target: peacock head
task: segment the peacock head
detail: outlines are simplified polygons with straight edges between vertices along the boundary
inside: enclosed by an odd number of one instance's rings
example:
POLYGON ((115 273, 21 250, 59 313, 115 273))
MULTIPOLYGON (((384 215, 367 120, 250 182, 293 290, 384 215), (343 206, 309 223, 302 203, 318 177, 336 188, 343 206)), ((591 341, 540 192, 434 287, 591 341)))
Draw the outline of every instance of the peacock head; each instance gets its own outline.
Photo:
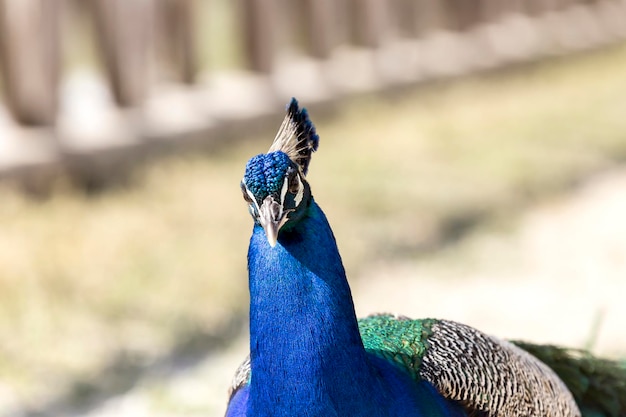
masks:
POLYGON ((305 108, 300 109, 294 97, 287 107, 287 113, 271 146, 268 153, 255 156, 248 161, 241 187, 244 199, 248 205, 249 211, 255 222, 264 228, 270 246, 275 247, 279 232, 292 227, 303 217, 310 202, 311 193, 306 177, 311 155, 318 147, 319 138, 305 108))

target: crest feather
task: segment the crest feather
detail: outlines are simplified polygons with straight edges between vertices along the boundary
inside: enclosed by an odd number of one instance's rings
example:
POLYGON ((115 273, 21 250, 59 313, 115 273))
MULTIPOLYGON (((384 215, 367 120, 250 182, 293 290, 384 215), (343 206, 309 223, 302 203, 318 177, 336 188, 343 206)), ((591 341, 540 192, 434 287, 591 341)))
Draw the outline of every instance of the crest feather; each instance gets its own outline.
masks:
POLYGON ((319 137, 316 132, 315 128, 309 117, 307 110, 304 108, 299 108, 297 100, 293 97, 287 108, 287 113, 268 152, 283 151, 295 163, 300 167, 302 173, 306 175, 310 161, 312 152, 317 150, 319 143, 319 137))

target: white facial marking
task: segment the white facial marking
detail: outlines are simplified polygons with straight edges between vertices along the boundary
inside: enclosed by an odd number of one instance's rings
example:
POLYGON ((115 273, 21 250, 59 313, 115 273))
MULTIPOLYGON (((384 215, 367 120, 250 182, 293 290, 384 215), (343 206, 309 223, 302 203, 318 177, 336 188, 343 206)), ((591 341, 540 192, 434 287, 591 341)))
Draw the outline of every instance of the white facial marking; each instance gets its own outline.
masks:
POLYGON ((288 184, 289 180, 288 176, 286 176, 281 190, 280 200, 281 206, 283 206, 285 202, 285 198, 288 188, 288 184))
POLYGON ((304 188, 299 175, 297 175, 298 185, 298 190, 294 199, 295 205, 297 207, 299 206, 303 198, 303 194, 304 188))
POLYGON ((244 185, 245 190, 250 199, 256 208, 257 209, 257 213, 260 212, 260 209, 257 203, 256 199, 252 193, 247 187, 244 179, 242 182, 244 185))

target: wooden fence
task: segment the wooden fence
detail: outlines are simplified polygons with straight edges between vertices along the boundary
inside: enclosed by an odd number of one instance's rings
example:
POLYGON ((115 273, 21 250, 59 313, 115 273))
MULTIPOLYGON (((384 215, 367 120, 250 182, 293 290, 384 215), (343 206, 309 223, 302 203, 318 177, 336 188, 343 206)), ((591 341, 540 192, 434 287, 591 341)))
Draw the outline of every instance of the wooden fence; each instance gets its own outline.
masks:
POLYGON ((0 0, 0 174, 9 175, 71 170, 83 174, 105 167, 103 173, 119 162, 159 148, 195 143, 204 144, 225 136, 228 130, 251 126, 277 114, 290 96, 297 96, 310 107, 318 103, 330 104, 345 95, 365 91, 380 91, 437 78, 614 43, 626 39, 626 1, 620 0, 185 0, 0 0), (92 40, 95 59, 101 65, 90 75, 76 70, 64 53, 71 44, 85 42, 92 40), (228 33, 211 32, 212 42, 206 42, 205 26, 211 24, 207 3, 219 3, 230 12, 232 30, 228 33), (202 58, 209 47, 217 47, 239 56, 240 66, 214 72, 212 63, 202 58), (83 31, 69 31, 68 26, 80 26, 83 31))

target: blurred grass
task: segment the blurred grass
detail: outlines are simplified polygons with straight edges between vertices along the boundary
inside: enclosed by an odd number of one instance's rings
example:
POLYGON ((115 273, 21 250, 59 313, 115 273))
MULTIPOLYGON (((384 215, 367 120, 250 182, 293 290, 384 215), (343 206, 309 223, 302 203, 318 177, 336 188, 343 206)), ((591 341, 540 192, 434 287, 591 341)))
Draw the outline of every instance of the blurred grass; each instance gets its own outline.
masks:
MULTIPOLYGON (((274 131, 261 137, 251 137, 213 153, 171 156, 138 168, 130 186, 89 195, 60 183, 52 197, 40 201, 23 195, 6 184, 1 185, 0 232, 0 384, 33 402, 62 388, 67 380, 93 377, 120 350, 150 358, 166 353, 181 335, 209 330, 247 308, 246 246, 252 224, 237 186, 248 158, 269 148, 274 131)), ((626 45, 593 54, 422 88, 395 98, 370 97, 348 102, 334 119, 316 121, 322 143, 309 172, 314 195, 329 216, 350 276, 355 277, 375 259, 413 256, 445 240, 485 216, 520 208, 542 195, 563 190, 584 176, 626 158, 626 45)))

